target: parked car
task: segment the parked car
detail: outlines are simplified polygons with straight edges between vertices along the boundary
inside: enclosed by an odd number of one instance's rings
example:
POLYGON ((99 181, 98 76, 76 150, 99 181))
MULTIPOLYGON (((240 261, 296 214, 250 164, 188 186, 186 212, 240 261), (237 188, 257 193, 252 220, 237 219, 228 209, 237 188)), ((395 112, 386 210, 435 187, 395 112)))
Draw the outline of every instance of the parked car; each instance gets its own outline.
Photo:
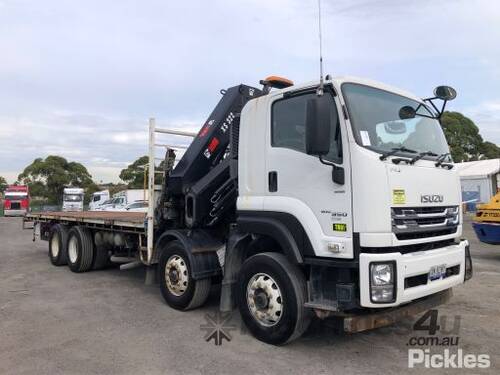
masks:
POLYGON ((124 209, 124 211, 133 212, 142 212, 146 213, 148 210, 148 203, 149 202, 141 200, 143 201, 136 201, 127 205, 124 209))
POLYGON ((124 209, 126 205, 125 198, 123 197, 117 197, 105 201, 99 206, 98 206, 94 209, 97 211, 119 211, 124 209))

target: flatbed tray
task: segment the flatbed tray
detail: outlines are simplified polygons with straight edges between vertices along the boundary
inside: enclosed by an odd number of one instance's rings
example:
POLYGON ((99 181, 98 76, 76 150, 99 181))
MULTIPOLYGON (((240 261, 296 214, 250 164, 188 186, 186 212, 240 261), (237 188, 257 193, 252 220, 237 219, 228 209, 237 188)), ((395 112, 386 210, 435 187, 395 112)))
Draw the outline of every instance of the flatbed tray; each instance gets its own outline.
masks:
POLYGON ((43 221, 47 221, 76 222, 94 224, 108 226, 114 226, 140 228, 145 228, 146 213, 140 212, 101 211, 66 212, 52 212, 49 211, 45 212, 27 213, 24 220, 43 221))

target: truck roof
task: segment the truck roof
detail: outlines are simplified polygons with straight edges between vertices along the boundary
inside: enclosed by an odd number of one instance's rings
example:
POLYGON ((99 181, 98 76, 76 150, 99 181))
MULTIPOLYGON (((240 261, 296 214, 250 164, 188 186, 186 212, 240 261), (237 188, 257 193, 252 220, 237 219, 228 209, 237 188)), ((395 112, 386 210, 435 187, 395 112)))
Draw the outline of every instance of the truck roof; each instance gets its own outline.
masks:
POLYGON ((108 190, 104 190, 102 191, 98 191, 93 193, 93 195, 98 195, 109 194, 109 191, 108 190))
POLYGON ((9 185, 5 190, 5 192, 27 192, 28 190, 28 186, 24 185, 9 185))
MULTIPOLYGON (((324 81, 326 85, 326 83, 331 83, 339 89, 343 83, 354 83, 368 86, 391 92, 408 98, 420 102, 424 101, 412 93, 396 87, 388 85, 384 83, 369 79, 351 76, 338 76, 324 81)), ((275 93, 282 93, 290 91, 294 91, 306 88, 312 87, 316 87, 320 84, 319 80, 315 80, 291 86, 284 89, 276 90, 275 93)))
POLYGON ((84 189, 82 188, 64 188, 64 193, 71 194, 79 194, 84 193, 84 189))

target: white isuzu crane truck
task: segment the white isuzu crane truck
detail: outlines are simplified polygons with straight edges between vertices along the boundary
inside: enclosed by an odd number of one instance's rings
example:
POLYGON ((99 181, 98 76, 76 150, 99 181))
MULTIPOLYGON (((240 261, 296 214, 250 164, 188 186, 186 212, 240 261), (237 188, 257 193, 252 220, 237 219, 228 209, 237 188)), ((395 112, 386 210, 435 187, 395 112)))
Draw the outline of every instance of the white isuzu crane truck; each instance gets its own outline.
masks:
MULTIPOLYGON (((176 165, 174 148, 168 146, 163 164, 164 183, 156 209, 151 204, 148 214, 115 212, 51 213, 28 214, 27 219, 35 221, 35 232, 49 242, 49 256, 54 265, 68 264, 73 272, 82 272, 105 266, 111 257, 132 254, 149 268, 158 267, 161 294, 172 308, 187 310, 201 306, 207 298, 212 284, 221 283, 220 310, 230 311, 237 306, 248 329, 258 339, 271 344, 283 344, 299 337, 307 328, 312 316, 342 318, 344 331, 355 332, 386 325, 402 317, 423 311, 449 300, 452 287, 463 283, 473 275, 468 241, 461 239, 462 221, 459 182, 439 120, 447 100, 454 99, 455 91, 447 86, 437 87, 434 97, 423 100, 405 91, 363 79, 326 77, 325 81, 296 85, 288 80, 273 76, 261 81, 262 89, 240 85, 221 91, 223 97, 176 165), (437 100, 444 100, 443 106, 438 109, 437 100)), ((153 120, 150 124, 149 200, 154 192, 155 159, 156 136, 162 133, 190 136, 188 132, 157 129, 153 120)))

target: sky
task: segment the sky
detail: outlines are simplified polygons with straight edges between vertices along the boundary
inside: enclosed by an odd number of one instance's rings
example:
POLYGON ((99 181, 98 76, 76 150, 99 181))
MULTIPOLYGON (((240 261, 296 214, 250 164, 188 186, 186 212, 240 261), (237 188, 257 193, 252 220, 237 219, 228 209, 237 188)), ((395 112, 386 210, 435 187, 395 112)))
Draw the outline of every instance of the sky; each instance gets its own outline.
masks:
MULTIPOLYGON (((286 76, 298 83, 318 79, 318 21, 317 0, 213 0, 209 1, 125 0, 0 0, 0 174, 12 183, 27 165, 36 158, 54 154, 83 163, 97 182, 118 182, 119 171, 140 156, 147 153, 147 119, 155 116, 158 126, 176 129, 198 130, 220 98, 220 89, 243 83, 257 86, 260 79, 272 74, 286 76)), ((500 145, 500 0, 322 0, 323 48, 325 72, 334 76, 351 75, 373 79, 410 91, 421 97, 430 97, 435 86, 445 84, 453 86, 458 91, 458 98, 450 103, 448 109, 462 112, 477 124, 484 139, 500 145)), ((161 142, 174 143, 183 140, 170 136, 161 142)))

